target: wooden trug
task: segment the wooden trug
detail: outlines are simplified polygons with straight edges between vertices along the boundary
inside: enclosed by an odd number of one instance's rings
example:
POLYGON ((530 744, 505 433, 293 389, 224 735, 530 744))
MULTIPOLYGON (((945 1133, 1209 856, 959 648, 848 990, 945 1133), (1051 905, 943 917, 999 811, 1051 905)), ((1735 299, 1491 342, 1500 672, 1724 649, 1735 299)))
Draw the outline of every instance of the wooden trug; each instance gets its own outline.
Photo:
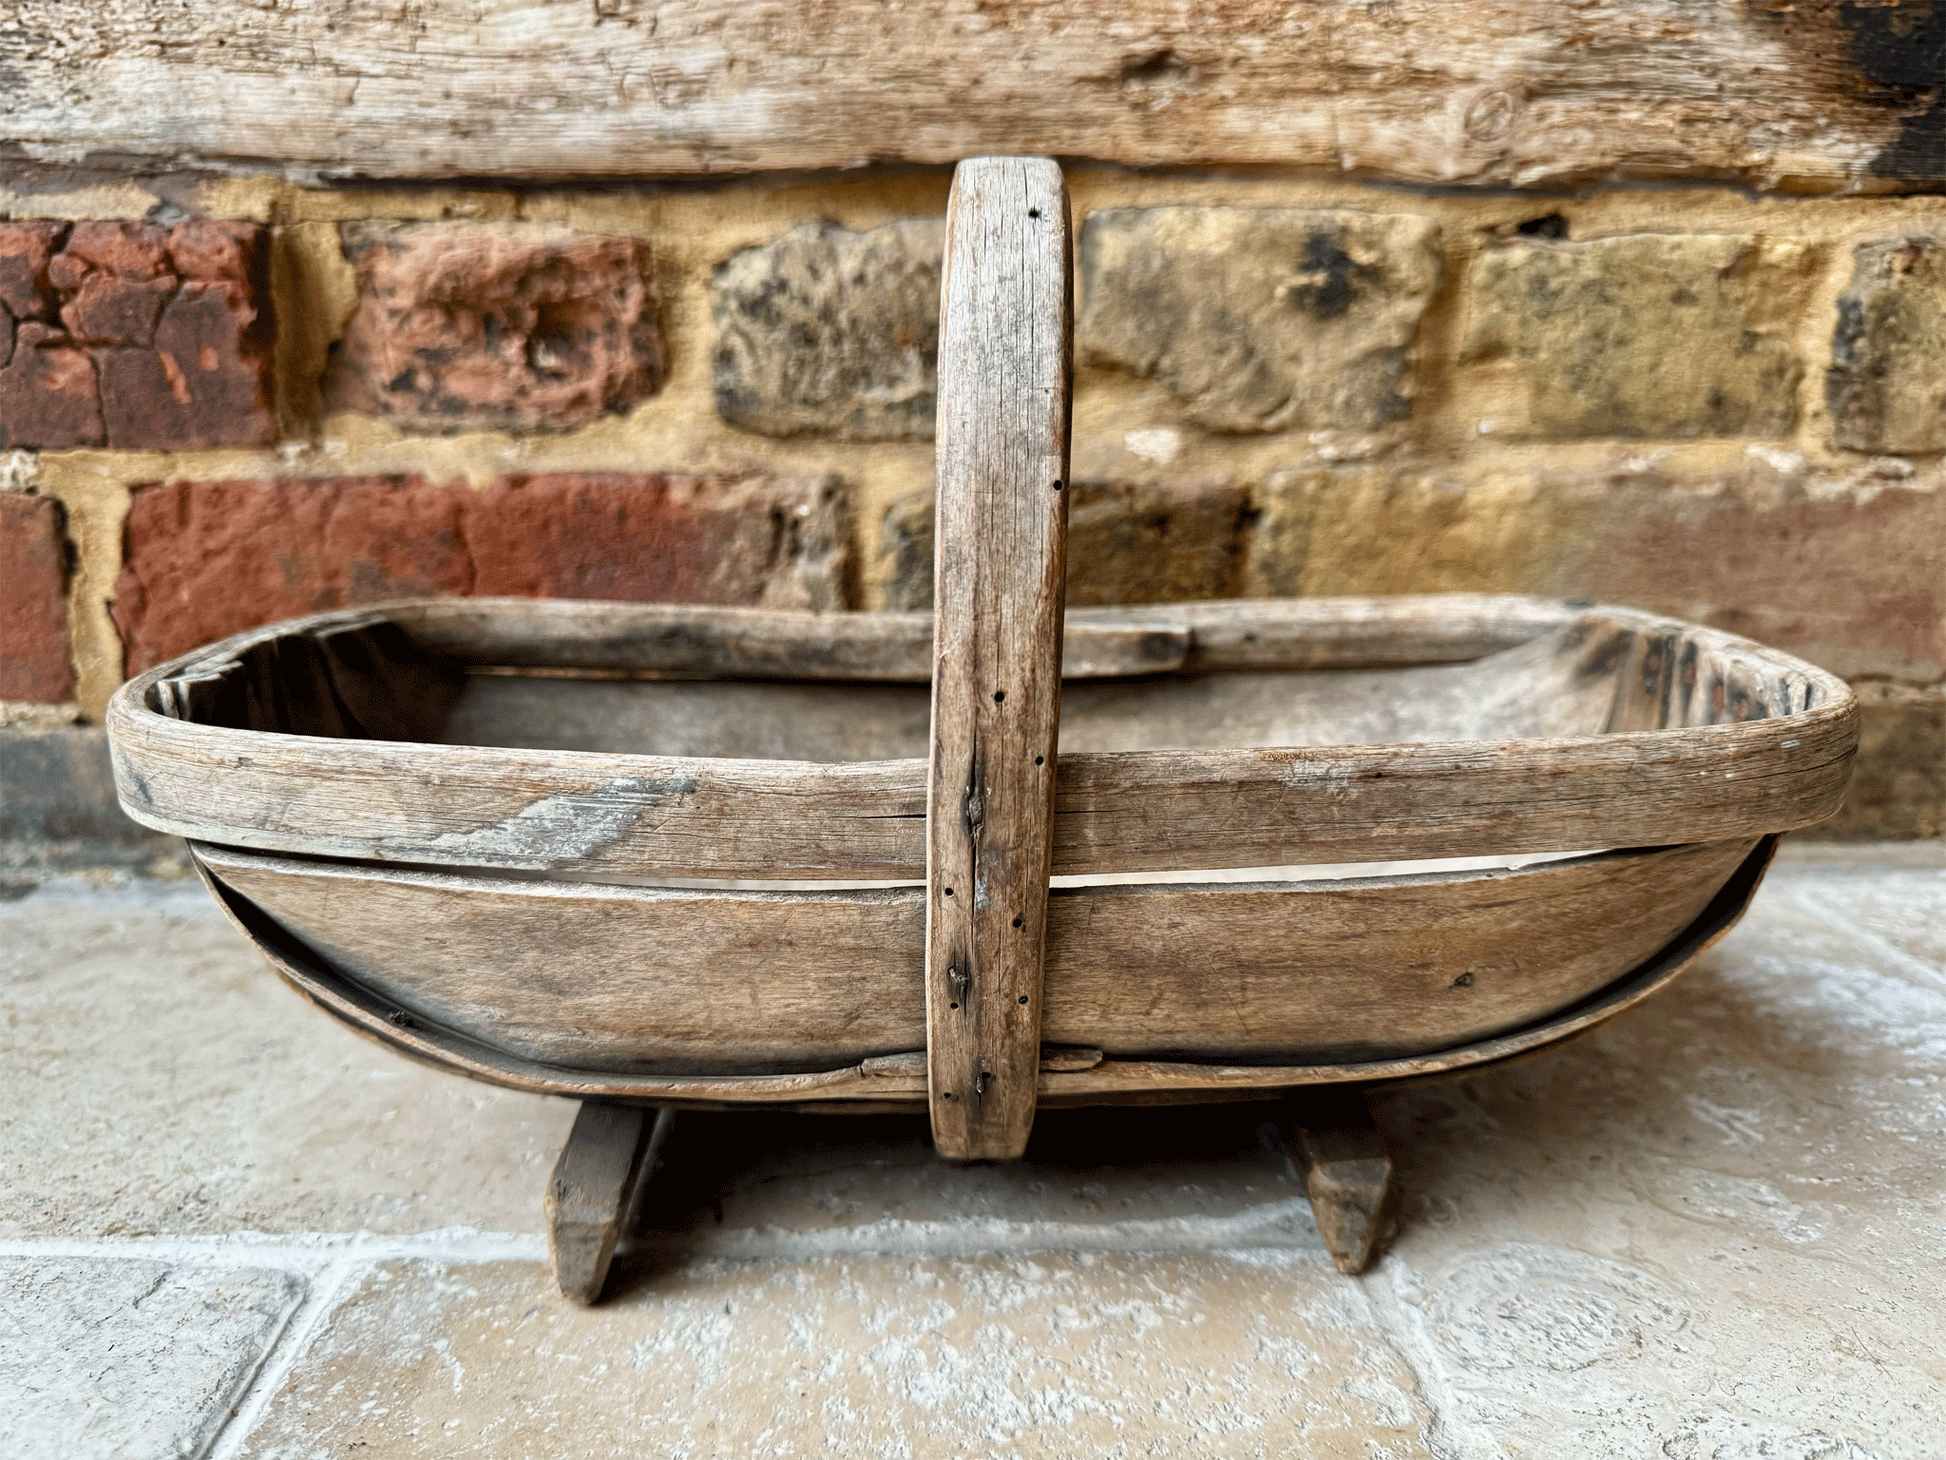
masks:
POLYGON ((744 1107, 929 1114, 939 1151, 957 1160, 1017 1157, 1039 1106, 1290 1097, 1290 1136, 1328 1247, 1346 1272, 1369 1262, 1384 1218, 1390 1163, 1354 1091, 1479 1068, 1580 1034, 1661 989, 1742 915, 1780 835, 1836 810, 1857 738, 1857 702, 1834 676, 1732 635, 1623 608, 1487 595, 1174 604, 1063 612, 1070 328, 1068 202, 1053 163, 990 157, 961 165, 950 220, 940 353, 938 614, 857 614, 497 599, 392 604, 314 616, 239 635, 143 674, 114 696, 108 722, 121 801, 138 822, 187 837, 211 892, 285 979, 323 1009, 388 1046, 476 1078, 585 1102, 548 1192, 549 1225, 563 1291, 593 1301, 671 1109, 744 1107))

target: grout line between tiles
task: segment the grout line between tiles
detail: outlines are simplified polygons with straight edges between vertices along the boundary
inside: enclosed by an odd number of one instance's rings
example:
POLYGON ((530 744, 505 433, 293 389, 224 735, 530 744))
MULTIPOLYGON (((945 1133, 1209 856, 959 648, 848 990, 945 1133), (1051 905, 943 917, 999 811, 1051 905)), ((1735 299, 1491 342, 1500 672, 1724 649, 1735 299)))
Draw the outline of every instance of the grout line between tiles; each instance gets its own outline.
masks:
POLYGON ((197 1460, 231 1460, 241 1449, 295 1366, 357 1276, 370 1269, 371 1262, 345 1256, 331 1263, 310 1278, 305 1298, 286 1319, 233 1406, 230 1415, 197 1460))
POLYGON ((205 1237, 140 1236, 87 1240, 51 1238, 0 1238, 0 1258, 111 1258, 159 1260, 194 1266, 274 1265, 313 1276, 340 1262, 367 1262, 419 1259, 459 1262, 537 1261, 546 1259, 546 1240, 538 1234, 491 1233, 460 1228, 387 1237, 367 1233, 217 1234, 205 1237))

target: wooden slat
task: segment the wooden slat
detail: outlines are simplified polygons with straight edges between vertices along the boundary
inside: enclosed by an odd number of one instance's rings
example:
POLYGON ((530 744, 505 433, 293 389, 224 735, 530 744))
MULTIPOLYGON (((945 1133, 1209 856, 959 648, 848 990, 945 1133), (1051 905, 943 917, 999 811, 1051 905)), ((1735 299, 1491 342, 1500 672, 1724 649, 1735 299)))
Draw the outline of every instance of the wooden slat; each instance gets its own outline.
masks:
MULTIPOLYGON (((207 869, 333 967, 429 1026, 448 1027, 527 1060, 590 1071, 765 1073, 847 1065, 925 1044, 923 890, 915 888, 786 892, 613 887, 393 871, 199 848, 207 869)), ((1389 880, 1060 888, 1049 899, 1041 1042, 1106 1060, 1356 1060, 1398 1056, 1486 1037, 1582 998, 1650 955, 1699 913, 1748 849, 1743 842, 1576 859, 1509 873, 1474 872, 1389 880)))
POLYGON ((457 598, 386 605, 382 610, 417 639, 469 665, 591 669, 628 673, 718 674, 762 678, 923 681, 929 678, 931 615, 923 613, 833 613, 726 606, 547 599, 457 598))
POLYGON ((1543 1016, 1599 988, 1651 954, 1697 916, 1751 848, 1748 841, 1727 842, 1542 864, 1519 871, 1291 884, 1217 882, 1057 889, 1051 904, 1044 1037, 1052 1042, 1094 1045, 1115 1059, 1222 1059, 1247 1048, 1252 1060, 1350 1061, 1390 1057, 1472 1041, 1543 1016))
POLYGON ((484 1043, 548 1064, 609 1071, 751 1073, 825 1068, 924 1045, 923 896, 918 887, 822 892, 688 890, 473 878, 306 862, 205 848, 199 852, 208 868, 322 958, 426 1024, 463 1030, 484 1043))
POLYGON ((117 763, 117 790, 129 815, 160 830, 228 845, 398 863, 620 876, 918 878, 924 866, 924 762, 902 761, 838 765, 513 750, 295 737, 195 726, 149 714, 120 726, 111 747, 117 763))
MULTIPOLYGON (((721 1108, 758 1103, 845 1110, 924 1109, 926 1102, 925 1056, 921 1050, 865 1059, 855 1065, 778 1075, 682 1075, 609 1073, 541 1063, 480 1042, 451 1029, 423 1024, 399 1006, 331 968, 243 897, 225 887, 199 859, 211 849, 198 848, 198 868, 230 919, 256 943, 282 977, 320 1007, 375 1040, 432 1063, 517 1089, 585 1098, 645 1100, 721 1108)), ((1594 1026, 1657 992, 1733 926, 1743 913, 1774 852, 1775 838, 1766 838, 1753 851, 1696 920, 1624 978, 1562 1014, 1502 1035, 1425 1054, 1369 1061, 1278 1064, 1103 1059, 1078 1069, 1043 1061, 1040 1102, 1068 1104, 1135 1098, 1239 1098, 1300 1085, 1427 1078, 1513 1058, 1594 1026)))
POLYGON ((1634 635, 1620 626, 1577 622, 1470 664, 1418 664, 1408 668, 1309 670, 1217 670, 1151 682, 1074 683, 1064 691, 1060 740, 1066 752, 1165 751, 1548 738, 1599 733, 1605 728, 1615 697, 1616 669, 1634 635))
POLYGON ((595 179, 951 161, 980 153, 1035 153, 1140 165, 1320 168, 1403 182, 1548 185, 1622 177, 1739 179, 1761 187, 1872 187, 1940 176, 1934 133, 1925 130, 1928 29, 1896 7, 1828 4, 1701 5, 1674 0, 1567 6, 1543 0, 1403 0, 1383 6, 1125 0, 1111 10, 1078 0, 968 10, 953 0, 882 6, 787 0, 697 0, 677 7, 640 0, 473 0, 467 4, 240 5, 220 0, 14 0, 5 136, 21 156, 75 164, 106 156, 159 171, 218 162, 354 177, 595 179))
MULTIPOLYGON (((1061 695, 1059 743, 1066 751, 1191 750, 1213 747, 1404 743, 1434 739, 1492 739, 1591 734, 1607 728, 1616 692, 1610 643, 1618 628, 1595 634, 1571 625, 1473 663, 1348 670, 1241 669, 1128 680, 1068 680, 1061 695)), ((540 676, 495 673, 474 675, 437 738, 448 744, 825 762, 899 759, 927 754, 930 734, 928 695, 919 686, 774 680, 540 676)))
MULTIPOLYGON (((1420 594, 1395 596, 1217 600, 1110 610, 1135 623, 1147 618, 1186 625, 1192 640, 1183 668, 1190 671, 1266 669, 1335 669, 1465 662, 1512 648, 1580 618, 1589 605, 1521 595, 1420 594)), ((1098 609, 1069 609, 1069 655, 1074 652, 1073 628, 1091 625, 1098 609)))
MULTIPOLYGON (((931 613, 836 613, 696 605, 500 598, 409 601, 317 615, 254 630, 188 654, 150 673, 149 680, 243 678, 240 662, 270 641, 305 634, 324 644, 360 643, 361 673, 378 676, 388 703, 412 696, 443 706, 449 661, 471 667, 573 677, 678 677, 929 684, 933 636, 931 613)), ((1071 610, 1063 626, 1063 678, 1113 678, 1167 673, 1406 666, 1470 661, 1520 645, 1576 619, 1583 607, 1556 600, 1517 596, 1443 594, 1372 598, 1238 600, 1071 610)), ((422 709, 384 738, 435 738, 408 731, 428 713, 422 709)))
MULTIPOLYGON (((319 628, 344 618, 363 625, 379 615, 398 624, 424 645, 466 664, 618 673, 927 683, 931 680, 932 615, 924 612, 836 613, 715 606, 498 598, 401 602, 352 615, 324 615, 298 622, 319 628)), ((1506 649, 1572 621, 1581 609, 1564 601, 1513 595, 1429 594, 1378 598, 1223 600, 1121 608, 1075 608, 1065 617, 1062 671, 1065 679, 1238 669, 1314 669, 1461 662, 1506 649)))
MULTIPOLYGON (((1682 635, 1667 728, 1643 733, 1402 745, 1147 751, 1062 756, 1055 817, 1055 871, 1079 873, 1537 852, 1724 839, 1808 826, 1836 809, 1856 742, 1857 702, 1837 678, 1730 635, 1605 608, 1617 624, 1682 635), (1743 722, 1695 725, 1713 712, 1718 665, 1742 665, 1752 689, 1798 708, 1743 722)), ((149 706, 162 679, 184 681, 276 634, 265 631, 161 667, 122 688, 107 715, 124 808, 155 830, 236 846, 396 862, 628 876, 915 878, 924 875, 924 764, 909 760, 845 765, 498 749, 273 735, 184 722, 149 706)))
MULTIPOLYGON (((841 613, 693 605, 480 598, 390 604, 382 612, 428 647, 470 665, 633 674, 792 680, 929 683, 931 676, 934 619, 925 612, 841 613)), ((1189 655, 1191 632, 1186 615, 1165 610, 1090 609, 1066 630, 1063 673, 1072 678, 1159 674, 1182 668, 1189 655)))
POLYGON ((1737 736, 1721 725, 1633 736, 1324 749, 1158 752, 1069 757, 1061 767, 1055 822, 1056 872, 1117 871, 1523 853, 1726 839, 1810 825, 1832 814, 1842 796, 1857 735, 1855 706, 1844 706, 1737 736))
POLYGON ((1058 164, 1035 158, 978 158, 959 164, 949 207, 942 283, 937 434, 936 611, 928 796, 926 1008, 933 1137, 940 1154, 956 1159, 1010 1159, 1022 1155, 1031 1129, 1039 1068, 1042 968, 1060 701, 1066 542, 1072 284, 1068 197, 1058 164))
MULTIPOLYGON (((118 793, 130 816, 158 831, 232 846, 397 863, 560 872, 592 877, 920 878, 924 868, 925 765, 917 760, 837 765, 499 750, 274 736, 184 724, 148 711, 136 717, 124 702, 110 713, 118 793)), ((1062 758, 1054 818, 1054 872, 1074 874, 1571 851, 1606 845, 1661 845, 1787 831, 1828 817, 1841 799, 1857 734, 1857 705, 1848 698, 1825 709, 1747 724, 1546 741, 1068 755, 1062 758)))

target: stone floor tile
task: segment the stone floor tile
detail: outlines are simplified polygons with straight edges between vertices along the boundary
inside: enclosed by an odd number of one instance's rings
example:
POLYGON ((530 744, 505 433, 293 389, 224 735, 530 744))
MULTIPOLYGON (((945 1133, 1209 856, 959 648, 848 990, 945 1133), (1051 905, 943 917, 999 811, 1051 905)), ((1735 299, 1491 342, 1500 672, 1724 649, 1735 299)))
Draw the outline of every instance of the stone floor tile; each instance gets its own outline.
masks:
MULTIPOLYGON (((194 888, 147 902, 29 900, 0 907, 0 1008, 15 1036, 0 1051, 0 1075, 30 1079, 35 1098, 0 1115, 0 1171, 9 1183, 0 1235, 116 1236, 263 1232, 410 1232, 457 1226, 508 1232, 539 1231, 543 1186, 573 1113, 570 1102, 524 1096, 425 1069, 354 1036, 291 994, 194 888)), ((951 1167, 932 1154, 924 1118, 833 1118, 685 1113, 648 1206, 652 1243, 689 1252, 749 1256, 818 1251, 987 1251, 1057 1247, 1149 1250, 1211 1244, 1321 1247, 1307 1203, 1261 1106, 1192 1110, 1046 1112, 1027 1164, 951 1167)))
POLYGON ((1933 976, 1946 909, 1936 870, 1855 857, 1787 860, 1737 931, 1664 994, 1584 1039, 1470 1078, 1394 1092, 1381 1102, 1405 1197, 1391 1252, 1362 1283, 1334 1275, 1262 1107, 1042 1113, 1027 1163, 953 1168, 931 1157, 923 1120, 683 1114, 602 1309, 569 1308, 533 1262, 472 1262, 438 1226, 528 1232, 571 1109, 419 1069, 338 1029, 283 989, 197 895, 115 901, 34 897, 0 908, 0 1073, 28 1097, 0 1112, 0 1233, 14 1253, 116 1233, 377 1232, 341 1249, 361 1274, 269 1401, 244 1450, 260 1456, 859 1454, 1214 1454, 1669 1457, 1673 1460, 1931 1460, 1946 1409, 1946 1359, 1937 1337, 1946 1272, 1946 986, 1933 976), (404 1257, 382 1234, 417 1233, 404 1257))
POLYGON ((1826 911, 1842 924, 1881 942, 1914 961, 1914 972, 1930 977, 1946 989, 1946 870, 1878 870, 1820 877, 1804 885, 1789 884, 1805 899, 1826 911))
POLYGON ((1157 1251, 1225 1247, 1288 1247, 1325 1252, 1307 1201, 1273 1121, 1274 1106, 1252 1105, 1042 1111, 1023 1162, 950 1166, 934 1154, 925 1117, 798 1117, 770 1114, 681 1113, 642 1207, 642 1244, 661 1253, 742 1257, 852 1253, 974 1254, 994 1251, 1075 1250, 1157 1251))
POLYGON ((203 1455, 302 1297, 305 1285, 293 1274, 263 1269, 190 1266, 150 1260, 67 1256, 0 1257, 0 1454, 11 1460, 172 1460, 203 1455))
POLYGON ((405 1232, 459 1226, 505 1231, 538 1231, 542 1188, 574 1113, 570 1103, 507 1092, 419 1067, 350 1033, 288 990, 196 887, 63 900, 36 895, 0 908, 0 1082, 28 1098, 0 1103, 0 1236, 87 1237, 305 1231, 405 1232))
POLYGON ((1698 1460, 1768 1456, 1912 1459, 1936 1454, 1946 1415, 1946 1351, 1938 1344, 1946 1230, 1946 991, 1912 978, 1905 958, 1843 927, 1796 883, 1768 888, 1742 927, 1666 993, 1588 1038, 1462 1083, 1400 1093, 1382 1107, 1406 1191, 1401 1235, 1370 1287, 1439 1414, 1441 1446, 1455 1460, 1524 1455, 1659 1455, 1698 1460))
POLYGON ((545 1269, 519 1262, 457 1269, 409 1262, 379 1266, 332 1314, 241 1451, 264 1460, 371 1454, 398 1460, 455 1455, 523 1460, 540 1454, 622 1460, 648 1456, 1145 1456, 1408 1457, 1428 1454, 1419 1436, 1429 1420, 1410 1374, 1374 1326, 1359 1288, 1307 1253, 948 1258, 846 1258, 738 1263, 702 1259, 650 1276, 598 1310, 579 1310, 555 1295, 545 1269))

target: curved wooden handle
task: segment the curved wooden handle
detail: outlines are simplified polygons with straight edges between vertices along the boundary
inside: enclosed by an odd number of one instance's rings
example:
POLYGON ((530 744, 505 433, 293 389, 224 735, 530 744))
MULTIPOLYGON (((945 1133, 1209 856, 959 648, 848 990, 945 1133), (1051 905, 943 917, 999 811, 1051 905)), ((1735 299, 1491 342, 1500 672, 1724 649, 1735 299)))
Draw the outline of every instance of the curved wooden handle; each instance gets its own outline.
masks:
POLYGON ((930 1110, 936 1147, 951 1159, 1013 1158, 1022 1154, 1032 1125, 1039 1074, 1042 958, 1050 861, 1064 598, 1072 301, 1068 200, 1060 168, 1045 158, 977 158, 958 165, 949 206, 938 360, 935 646, 928 812, 927 1018, 930 1110))

